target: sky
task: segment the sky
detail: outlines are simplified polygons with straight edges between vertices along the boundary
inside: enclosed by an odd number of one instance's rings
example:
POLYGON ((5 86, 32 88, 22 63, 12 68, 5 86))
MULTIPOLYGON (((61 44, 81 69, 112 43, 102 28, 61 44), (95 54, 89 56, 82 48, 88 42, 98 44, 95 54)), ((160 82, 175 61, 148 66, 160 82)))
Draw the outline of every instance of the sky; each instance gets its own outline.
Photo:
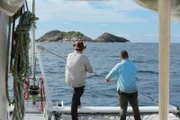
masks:
MULTIPOLYGON (((40 18, 37 22, 36 37, 37 39, 43 35, 47 32, 52 30, 69 31, 78 31, 93 39, 95 39, 99 36, 105 32, 111 33, 117 36, 123 37, 133 42, 158 42, 158 14, 155 12, 144 8, 135 3, 133 0, 102 0, 98 1, 90 0, 89 1, 83 0, 36 0, 36 16, 40 18)), ((171 43, 180 43, 180 22, 178 22, 171 20, 171 43)))

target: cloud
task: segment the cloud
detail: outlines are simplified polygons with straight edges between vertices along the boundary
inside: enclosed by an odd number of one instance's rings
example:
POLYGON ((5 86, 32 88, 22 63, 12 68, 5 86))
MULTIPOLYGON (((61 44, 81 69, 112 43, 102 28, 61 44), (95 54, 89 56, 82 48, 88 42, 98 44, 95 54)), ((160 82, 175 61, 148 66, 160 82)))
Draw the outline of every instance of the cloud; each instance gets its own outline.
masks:
POLYGON ((37 15, 40 19, 40 21, 69 21, 88 22, 117 22, 115 23, 124 22, 144 22, 148 20, 146 20, 141 18, 129 16, 127 12, 132 11, 144 9, 137 5, 131 0, 114 0, 104 1, 98 2, 98 5, 102 7, 98 8, 98 6, 94 7, 95 2, 81 1, 77 1, 59 0, 37 0, 36 3, 36 11, 37 15))

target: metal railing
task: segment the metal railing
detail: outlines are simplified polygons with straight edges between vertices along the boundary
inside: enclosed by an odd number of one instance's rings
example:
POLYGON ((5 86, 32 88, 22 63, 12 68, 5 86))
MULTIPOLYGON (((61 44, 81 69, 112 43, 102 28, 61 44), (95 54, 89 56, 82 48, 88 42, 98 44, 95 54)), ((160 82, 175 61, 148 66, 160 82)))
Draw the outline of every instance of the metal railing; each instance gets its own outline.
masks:
POLYGON ((36 48, 37 56, 37 57, 39 61, 40 69, 42 77, 44 84, 45 99, 44 114, 44 116, 47 120, 48 118, 48 113, 51 112, 52 108, 53 110, 53 105, 52 101, 51 96, 52 95, 50 90, 49 89, 49 88, 46 77, 44 69, 42 60, 40 55, 40 51, 37 49, 36 48))

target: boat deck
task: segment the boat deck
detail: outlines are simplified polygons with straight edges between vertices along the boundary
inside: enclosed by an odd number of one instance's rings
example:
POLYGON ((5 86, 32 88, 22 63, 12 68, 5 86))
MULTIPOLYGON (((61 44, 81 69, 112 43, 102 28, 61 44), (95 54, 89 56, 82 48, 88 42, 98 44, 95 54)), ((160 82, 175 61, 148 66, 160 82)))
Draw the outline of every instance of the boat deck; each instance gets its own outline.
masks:
POLYGON ((29 103, 25 103, 25 110, 26 108, 25 113, 25 119, 23 120, 44 120, 44 115, 39 111, 37 106, 38 106, 39 103, 38 102, 34 105, 33 106, 32 102, 27 102, 29 103))
MULTIPOLYGON (((38 109, 40 108, 38 107, 39 105, 38 101, 35 105, 31 104, 33 103, 29 101, 30 102, 25 102, 25 115, 24 120, 44 120, 44 114, 42 114, 38 109)), ((9 106, 9 110, 12 111, 13 111, 14 107, 15 106, 9 106)))
POLYGON ((31 113, 33 114, 29 113, 25 113, 25 116, 24 120, 44 120, 43 114, 40 113, 40 114, 31 113))
MULTIPOLYGON (((99 106, 100 107, 94 106, 88 106, 78 109, 79 116, 79 120, 89 120, 87 119, 96 120, 101 120, 99 119, 106 120, 119 120, 119 107, 113 107, 107 106, 109 107, 99 106), (103 113, 105 114, 100 114, 103 113)), ((37 101, 36 105, 33 105, 32 102, 28 102, 28 105, 26 102, 25 105, 26 107, 24 120, 44 120, 44 114, 42 114, 38 109, 40 108, 36 106, 40 105, 39 104, 37 101)), ((141 116, 142 120, 159 120, 158 107, 159 106, 140 106, 141 116)), ((60 119, 65 120, 69 120, 71 119, 70 110, 71 107, 69 106, 57 107, 59 106, 54 106, 53 110, 62 115, 60 119)), ((180 118, 174 114, 173 114, 176 109, 175 107, 170 105, 169 107, 169 111, 168 120, 180 120, 180 118)), ((128 107, 128 113, 131 113, 127 116, 127 120, 134 120, 133 116, 132 115, 132 108, 130 107, 128 107)), ((10 106, 11 110, 13 109, 12 105, 11 107, 10 106)))
MULTIPOLYGON (((79 120, 118 120, 120 119, 119 112, 120 107, 106 106, 85 106, 87 107, 83 107, 79 109, 78 110, 79 116, 79 120)), ((139 107, 141 114, 141 119, 144 120, 159 120, 159 116, 158 111, 159 113, 159 107, 157 106, 141 106, 139 107)), ((69 106, 65 106, 61 107, 55 106, 53 110, 61 114, 62 113, 61 119, 64 120, 71 120, 71 114, 70 116, 71 107, 69 106)), ((168 120, 180 120, 180 118, 174 114, 177 109, 175 106, 169 105, 169 109, 168 120)), ((129 105, 127 112, 128 110, 128 114, 126 120, 134 120, 134 118, 132 112, 133 112, 131 107, 129 105)))
MULTIPOLYGON (((114 115, 110 115, 104 114, 106 115, 98 115, 100 116, 96 115, 95 116, 93 115, 88 115, 82 116, 84 115, 77 115, 79 116, 78 120, 119 120, 120 118, 119 114, 116 115, 112 114, 114 115)), ((141 120, 159 120, 159 115, 157 114, 151 114, 147 115, 141 115, 141 120)), ((169 113, 168 118, 168 120, 180 120, 178 117, 171 113, 169 113)), ((71 120, 71 115, 63 114, 61 118, 59 119, 64 120, 71 120)), ((126 118, 126 120, 134 120, 134 118, 131 114, 131 116, 128 115, 126 118)))

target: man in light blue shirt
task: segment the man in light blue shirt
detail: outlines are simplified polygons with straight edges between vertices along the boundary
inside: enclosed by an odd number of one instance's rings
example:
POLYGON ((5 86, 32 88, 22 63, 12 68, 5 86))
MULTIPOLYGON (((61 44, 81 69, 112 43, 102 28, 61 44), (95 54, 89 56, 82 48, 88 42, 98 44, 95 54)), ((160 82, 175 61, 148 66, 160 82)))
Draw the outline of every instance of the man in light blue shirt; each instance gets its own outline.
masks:
POLYGON ((140 114, 138 106, 138 92, 136 84, 136 75, 137 71, 136 67, 129 59, 128 52, 124 50, 122 51, 120 56, 121 62, 115 65, 114 67, 109 73, 106 77, 106 82, 110 82, 111 79, 116 76, 118 77, 117 84, 117 90, 119 95, 120 111, 120 120, 126 120, 126 115, 127 111, 128 103, 129 102, 133 109, 134 115, 135 120, 141 120, 140 115, 140 114))

